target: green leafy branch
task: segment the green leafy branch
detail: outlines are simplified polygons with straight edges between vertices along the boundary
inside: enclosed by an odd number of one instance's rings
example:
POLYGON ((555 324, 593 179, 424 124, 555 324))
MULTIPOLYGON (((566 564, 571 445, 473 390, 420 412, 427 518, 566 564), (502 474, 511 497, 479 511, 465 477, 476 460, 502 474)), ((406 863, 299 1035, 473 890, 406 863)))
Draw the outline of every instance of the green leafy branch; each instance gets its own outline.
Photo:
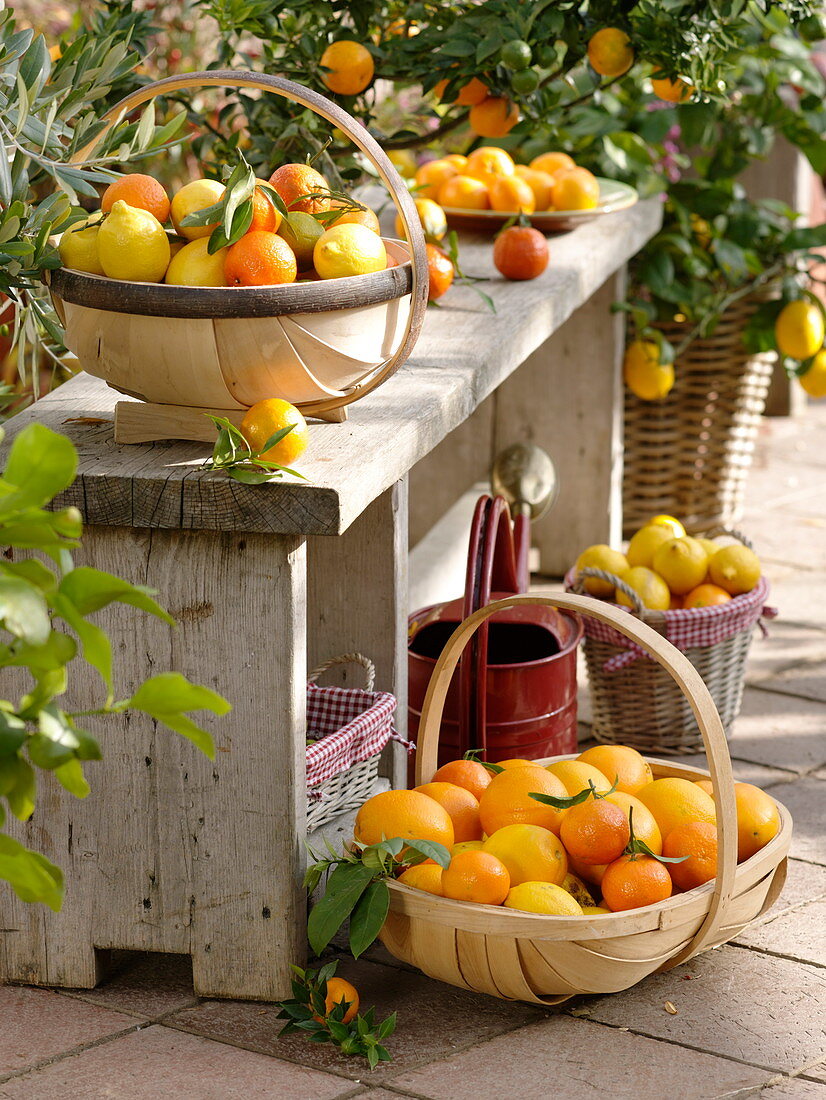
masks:
POLYGON ((203 469, 226 472, 230 478, 246 484, 259 484, 282 478, 285 473, 306 480, 303 474, 289 467, 284 466, 266 457, 268 451, 274 447, 294 429, 294 424, 287 425, 273 434, 259 451, 253 450, 237 426, 226 418, 207 414, 219 431, 211 458, 204 463, 203 469))

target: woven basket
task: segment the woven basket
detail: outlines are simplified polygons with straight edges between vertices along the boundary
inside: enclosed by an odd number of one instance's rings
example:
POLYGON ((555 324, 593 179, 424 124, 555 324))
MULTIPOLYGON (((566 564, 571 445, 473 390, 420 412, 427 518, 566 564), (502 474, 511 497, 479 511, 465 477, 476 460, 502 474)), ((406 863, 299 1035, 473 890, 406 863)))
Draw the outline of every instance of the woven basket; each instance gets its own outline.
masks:
MULTIPOLYGON (((725 312, 711 336, 695 339, 675 364, 675 384, 665 399, 659 402, 642 401, 625 387, 623 510, 625 533, 629 537, 655 513, 678 514, 691 532, 719 524, 729 525, 741 519, 746 480, 776 358, 775 353, 749 354, 742 343, 742 331, 762 299, 771 293, 767 291, 735 303, 725 312)), ((668 340, 677 345, 687 332, 686 324, 666 323, 657 326, 668 340)))
POLYGON ((307 814, 307 830, 313 831, 339 815, 357 808, 374 793, 381 752, 391 739, 410 747, 393 729, 392 722, 397 702, 392 694, 374 691, 375 669, 371 661, 361 654, 353 653, 336 657, 313 669, 308 678, 307 814), (329 668, 343 664, 360 664, 365 672, 365 688, 317 687, 316 680, 329 668))
POLYGON ((420 727, 416 782, 427 782, 436 768, 440 722, 450 681, 462 652, 475 630, 494 613, 523 604, 543 604, 579 613, 607 624, 642 646, 671 675, 689 701, 701 729, 710 772, 659 761, 650 761, 655 777, 671 775, 692 779, 711 777, 718 810, 719 860, 716 880, 662 902, 622 913, 575 917, 549 916, 450 900, 390 882, 390 911, 380 936, 391 954, 452 985, 498 997, 546 1005, 557 1004, 576 994, 600 994, 625 990, 650 974, 670 968, 732 938, 773 903, 783 885, 792 825, 788 810, 778 804, 782 824, 776 838, 748 860, 737 865, 737 824, 732 772, 724 732, 708 690, 688 659, 647 625, 610 604, 591 598, 565 594, 513 596, 486 606, 465 620, 452 635, 435 667, 426 698, 420 727))

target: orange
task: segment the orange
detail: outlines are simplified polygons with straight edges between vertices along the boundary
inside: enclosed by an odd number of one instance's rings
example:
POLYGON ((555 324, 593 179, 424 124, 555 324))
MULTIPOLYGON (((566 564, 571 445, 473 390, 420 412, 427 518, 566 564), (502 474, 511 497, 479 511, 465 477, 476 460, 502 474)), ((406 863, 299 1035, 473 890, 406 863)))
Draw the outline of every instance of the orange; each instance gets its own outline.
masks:
POLYGON ((443 897, 441 883, 442 867, 432 862, 428 862, 413 866, 404 871, 399 877, 398 881, 403 884, 422 891, 443 897))
POLYGON ((450 850, 454 842, 454 827, 448 811, 433 799, 419 791, 407 790, 388 790, 373 796, 365 802, 359 810, 354 825, 354 838, 364 845, 376 844, 382 840, 395 838, 428 840, 440 843, 450 850))
POLYGON ((608 866, 602 879, 603 903, 613 912, 628 910, 664 901, 671 896, 673 888, 672 880, 666 867, 656 859, 645 854, 623 855, 608 866))
POLYGON ((557 837, 549 830, 536 825, 513 824, 499 829, 484 841, 483 850, 499 858, 507 869, 512 887, 527 881, 544 881, 562 885, 567 873, 568 862, 565 850, 557 837))
POLYGON ((321 78, 326 87, 335 94, 352 96, 359 94, 367 88, 374 76, 374 62, 370 51, 360 43, 352 40, 340 40, 330 44, 324 51, 319 62, 322 68, 321 78))
POLYGON ((448 782, 429 782, 413 789, 434 799, 448 812, 454 827, 454 843, 482 839, 482 830, 479 818, 479 801, 475 796, 465 789, 448 782))
POLYGON ((606 800, 621 808, 629 819, 632 820, 631 810, 633 809, 633 826, 634 836, 645 843, 655 855, 662 854, 663 837, 655 818, 650 811, 636 796, 620 791, 615 791, 606 796, 606 800))
POLYGON ((559 779, 537 764, 521 767, 513 767, 495 775, 480 799, 480 818, 484 832, 490 836, 498 829, 510 824, 529 824, 542 826, 558 836, 565 811, 543 804, 530 797, 533 792, 563 798, 567 797, 567 791, 559 779))
MULTIPOLYGON (((473 106, 479 103, 488 96, 488 88, 477 77, 473 77, 470 81, 462 86, 455 99, 451 101, 457 105, 464 106, 473 106)), ((448 80, 442 80, 437 83, 433 90, 435 95, 442 100, 448 84, 448 80)))
POLYGON ((618 791, 634 794, 653 780, 651 769, 644 757, 633 747, 607 744, 594 746, 581 753, 577 759, 598 769, 612 784, 616 781, 618 791))
POLYGON ((225 278, 227 286, 258 286, 294 283, 297 275, 297 265, 295 254, 283 238, 272 232, 261 230, 251 230, 227 250, 224 267, 225 278))
POLYGON ((446 162, 451 164, 456 168, 458 172, 462 173, 466 168, 468 160, 467 156, 460 154, 453 153, 441 158, 446 162))
POLYGON ((683 601, 683 608, 687 609, 714 606, 728 602, 732 597, 723 589, 716 585, 709 583, 701 583, 686 594, 683 601))
POLYGON ((589 781, 593 783, 596 790, 601 793, 607 793, 611 785, 605 774, 589 763, 578 760, 562 760, 547 765, 547 770, 561 780, 567 791, 568 795, 573 796, 589 788, 589 781))
POLYGON ((443 296, 452 284, 454 277, 454 266, 448 255, 438 246, 428 243, 426 246, 429 280, 428 300, 433 301, 443 296))
POLYGON ((631 838, 628 819, 623 809, 604 799, 589 797, 586 801, 570 808, 563 818, 560 829, 560 838, 570 856, 579 862, 588 865, 610 863, 621 856, 631 838))
POLYGON ((523 212, 529 214, 534 211, 536 203, 533 190, 527 182, 515 176, 497 178, 491 184, 489 190, 491 209, 507 212, 523 212))
POLYGON ((508 280, 531 280, 542 274, 549 262, 549 250, 547 241, 540 231, 531 227, 514 225, 502 231, 495 239, 493 254, 494 264, 499 272, 508 280))
POLYGON ((417 185, 416 196, 430 199, 438 202, 440 189, 446 181, 459 174, 458 169, 450 163, 442 159, 429 162, 420 166, 417 170, 415 176, 415 181, 417 185))
POLYGON ((652 90, 656 96, 662 100, 673 103, 681 103, 689 99, 695 89, 691 84, 679 77, 674 80, 661 77, 656 72, 651 79, 652 90))
POLYGON ((695 785, 704 791, 713 798, 714 796, 712 780, 708 779, 694 780, 695 785))
POLYGON ((684 604, 683 597, 676 595, 672 593, 670 597, 668 610, 679 610, 684 609, 684 604))
POLYGON ((441 766, 433 775, 432 781, 452 783, 469 791, 479 800, 494 776, 480 762, 468 759, 457 759, 441 766))
POLYGON ((277 232, 281 224, 282 216, 271 199, 266 188, 259 186, 267 181, 258 180, 252 196, 253 206, 253 216, 248 232, 255 230, 265 230, 271 232, 277 232))
POLYGON ((746 783, 735 783, 734 790, 737 810, 738 832, 738 862, 743 862, 760 850, 776 836, 780 827, 780 816, 776 804, 770 795, 754 785, 746 783))
POLYGON ((258 402, 248 409, 240 424, 240 431, 254 452, 261 452, 270 438, 289 425, 293 425, 292 430, 261 456, 264 460, 288 466, 303 454, 309 442, 309 432, 306 421, 300 411, 288 402, 279 398, 270 398, 258 402))
POLYGON ((154 178, 145 174, 133 173, 121 177, 108 185, 101 198, 100 208, 103 213, 109 213, 116 201, 122 200, 132 207, 148 211, 162 224, 166 222, 170 214, 170 200, 163 186, 154 178))
POLYGON ((708 822, 688 822, 671 831, 665 838, 663 846, 663 855, 670 858, 687 856, 688 858, 679 863, 670 864, 668 869, 674 885, 681 890, 689 890, 702 885, 717 876, 717 828, 708 822))
POLYGON ((716 825, 716 812, 713 799, 694 783, 684 778, 669 777, 657 779, 638 791, 636 797, 651 811, 664 838, 675 828, 689 821, 703 821, 716 825))
MULTIPOLYGON (((380 225, 378 217, 372 209, 368 208, 363 209, 353 208, 348 208, 340 215, 332 221, 327 223, 326 228, 336 225, 349 224, 359 224, 369 229, 375 233, 380 235, 380 225)), ((334 209, 337 203, 333 201, 332 205, 334 209)))
POLYGON ((471 107, 469 113, 469 120, 470 129, 479 136, 489 138, 500 138, 506 136, 519 121, 519 110, 518 105, 507 99, 496 97, 487 97, 477 104, 471 107))
POLYGON ((510 878, 506 867, 498 858, 483 850, 466 850, 453 857, 448 867, 442 871, 441 881, 443 896, 455 900, 495 905, 501 905, 507 896, 510 886, 510 878))
POLYGON ((530 163, 531 169, 545 173, 554 177, 558 172, 576 168, 576 162, 567 154, 562 152, 552 151, 538 155, 530 163))
POLYGON ((511 156, 504 150, 497 147, 487 146, 480 146, 468 155, 466 167, 463 174, 479 180, 487 187, 498 177, 515 175, 515 165, 511 156))
POLYGON ((269 179, 270 183, 281 197, 289 211, 298 211, 312 214, 331 209, 331 200, 324 198, 300 198, 304 196, 324 192, 329 192, 330 188, 324 176, 309 165, 297 163, 289 163, 281 166, 273 172, 269 179))
POLYGON ((596 32, 589 40, 587 50, 588 59, 592 67, 599 75, 611 78, 620 76, 629 70, 634 61, 634 54, 628 35, 617 27, 605 27, 596 32))
POLYGON ((542 211, 549 209, 552 202, 553 188, 553 177, 549 174, 521 165, 517 165, 514 173, 528 184, 534 194, 535 210, 542 211))
MULTIPOLYGON (((341 1021, 346 1024, 355 1018, 358 1012, 359 1004, 359 995, 354 986, 343 978, 333 976, 326 981, 325 1016, 329 1016, 335 1006, 344 1001, 348 1006, 341 1021)), ((314 1015, 314 1019, 320 1019, 314 1015)))
POLYGON ((490 200, 487 186, 480 180, 466 175, 458 174, 446 180, 439 189, 438 200, 439 204, 447 208, 484 210, 490 208, 490 200))
POLYGON ((525 767, 534 767, 538 766, 536 761, 523 758, 507 758, 507 759, 496 762, 496 767, 506 770, 525 767))
POLYGON ((568 853, 568 859, 569 871, 585 882, 598 886, 600 885, 608 864, 601 864, 589 865, 575 859, 568 853))
POLYGON ((586 168, 574 168, 569 171, 558 173, 555 178, 553 196, 554 209, 562 211, 594 209, 598 204, 600 191, 598 180, 586 168))

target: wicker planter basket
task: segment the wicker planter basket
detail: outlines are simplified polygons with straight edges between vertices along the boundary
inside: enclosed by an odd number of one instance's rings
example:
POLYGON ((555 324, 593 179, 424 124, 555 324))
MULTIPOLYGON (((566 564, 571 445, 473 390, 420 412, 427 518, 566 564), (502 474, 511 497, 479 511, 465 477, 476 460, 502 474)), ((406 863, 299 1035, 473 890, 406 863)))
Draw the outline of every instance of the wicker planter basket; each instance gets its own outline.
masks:
POLYGON ((731 765, 721 721, 702 679, 687 658, 650 627, 612 605, 592 598, 567 594, 550 597, 529 595, 510 597, 482 608, 459 625, 437 662, 424 705, 419 735, 416 783, 427 782, 436 768, 440 721, 450 680, 464 648, 479 625, 498 611, 523 604, 543 604, 576 612, 612 627, 644 648, 674 679, 694 710, 703 738, 710 771, 706 772, 652 759, 654 776, 711 777, 717 802, 720 855, 716 880, 657 904, 622 913, 577 917, 548 916, 449 900, 391 882, 390 911, 380 937, 394 956, 449 984, 503 998, 552 1006, 576 994, 599 994, 624 990, 654 972, 669 969, 701 952, 729 940, 772 904, 783 885, 792 825, 788 811, 780 804, 781 826, 777 836, 751 859, 737 865, 737 826, 731 765))
POLYGON ((84 159, 117 119, 157 96, 203 86, 255 88, 282 96, 312 110, 343 131, 371 161, 399 211, 408 241, 384 241, 395 267, 357 277, 269 286, 209 288, 118 281, 63 268, 46 274, 54 305, 65 327, 65 342, 86 370, 119 391, 148 404, 121 403, 116 407, 115 441, 138 442, 166 438, 213 440, 215 431, 203 411, 217 412, 239 423, 247 407, 262 399, 277 396, 300 406, 305 414, 331 420, 345 419, 345 407, 386 381, 410 355, 423 323, 428 297, 427 263, 423 231, 413 200, 399 174, 375 140, 345 110, 319 94, 277 76, 220 70, 165 78, 131 93, 104 116, 108 126, 74 160, 84 159))
MULTIPOLYGON (((623 502, 625 536, 630 536, 655 513, 678 514, 691 532, 719 524, 729 525, 741 519, 745 485, 776 356, 772 353, 751 355, 742 344, 742 331, 765 294, 735 302, 722 316, 714 332, 709 337, 695 339, 675 364, 675 384, 663 402, 644 402, 625 388, 623 502)), ((674 345, 686 335, 686 325, 674 323, 657 326, 674 345)))

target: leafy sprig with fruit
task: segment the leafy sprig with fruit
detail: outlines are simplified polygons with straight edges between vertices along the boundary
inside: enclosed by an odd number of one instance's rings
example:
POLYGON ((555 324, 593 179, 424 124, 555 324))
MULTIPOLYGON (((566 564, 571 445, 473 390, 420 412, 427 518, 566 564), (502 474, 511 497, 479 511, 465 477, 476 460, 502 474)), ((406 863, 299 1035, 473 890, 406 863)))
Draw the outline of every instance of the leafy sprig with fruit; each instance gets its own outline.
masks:
POLYGON ((204 464, 204 469, 224 472, 232 479, 245 484, 260 484, 280 479, 285 473, 306 480, 303 474, 268 457, 268 452, 284 439, 295 428, 295 424, 288 424, 271 435, 260 450, 253 449, 239 428, 227 418, 205 413, 212 420, 218 432, 212 455, 204 464))

